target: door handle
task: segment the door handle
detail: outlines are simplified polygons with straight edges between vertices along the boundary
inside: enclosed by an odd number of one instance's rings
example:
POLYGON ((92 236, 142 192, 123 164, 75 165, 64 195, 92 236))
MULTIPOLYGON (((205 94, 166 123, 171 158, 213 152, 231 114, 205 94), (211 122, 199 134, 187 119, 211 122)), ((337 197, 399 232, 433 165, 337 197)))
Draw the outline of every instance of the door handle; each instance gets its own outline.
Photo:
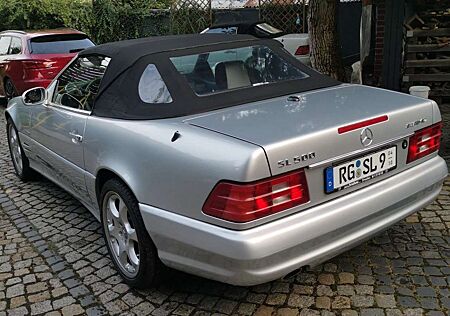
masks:
POLYGON ((73 132, 69 132, 69 135, 72 136, 72 141, 77 142, 82 142, 83 138, 83 136, 78 134, 74 131, 73 132))

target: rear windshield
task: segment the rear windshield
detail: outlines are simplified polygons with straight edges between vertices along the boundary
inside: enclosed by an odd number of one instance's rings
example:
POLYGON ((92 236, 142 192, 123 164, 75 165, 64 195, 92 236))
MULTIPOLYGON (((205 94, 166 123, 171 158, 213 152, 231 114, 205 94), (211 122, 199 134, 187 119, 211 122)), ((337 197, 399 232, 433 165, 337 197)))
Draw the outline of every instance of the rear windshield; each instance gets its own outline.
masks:
POLYGON ((52 35, 36 37, 31 39, 30 42, 31 50, 32 54, 56 54, 75 53, 80 51, 86 48, 94 46, 93 42, 85 35, 81 34, 63 34, 61 35, 52 35))
POLYGON ((253 46, 214 51, 198 54, 175 57, 169 58, 179 73, 185 77, 191 87, 197 95, 206 95, 231 90, 255 86, 266 85, 279 82, 308 78, 309 76, 294 65, 290 63, 266 46, 257 45, 253 46))

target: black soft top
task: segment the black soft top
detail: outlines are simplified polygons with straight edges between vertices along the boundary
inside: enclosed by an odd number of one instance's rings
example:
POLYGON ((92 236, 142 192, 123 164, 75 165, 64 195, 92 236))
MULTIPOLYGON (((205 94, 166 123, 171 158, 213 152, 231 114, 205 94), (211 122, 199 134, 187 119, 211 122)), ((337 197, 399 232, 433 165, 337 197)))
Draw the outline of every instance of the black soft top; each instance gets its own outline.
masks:
POLYGON ((318 73, 310 68, 305 66, 294 57, 282 48, 282 44, 277 41, 269 39, 258 39, 249 35, 209 34, 193 34, 143 38, 109 43, 92 47, 80 52, 78 56, 100 55, 110 57, 110 62, 100 85, 93 109, 93 114, 98 116, 125 119, 158 119, 185 116, 237 105, 295 93, 337 85, 339 82, 318 73), (252 45, 266 45, 310 76, 308 79, 294 80, 267 85, 244 88, 210 95, 200 96, 196 95, 185 78, 179 74, 175 67, 170 61, 169 57, 203 53, 215 50, 243 47, 252 45), (173 102, 168 104, 150 104, 143 102, 139 96, 138 89, 139 80, 148 64, 155 64, 171 94, 173 102))

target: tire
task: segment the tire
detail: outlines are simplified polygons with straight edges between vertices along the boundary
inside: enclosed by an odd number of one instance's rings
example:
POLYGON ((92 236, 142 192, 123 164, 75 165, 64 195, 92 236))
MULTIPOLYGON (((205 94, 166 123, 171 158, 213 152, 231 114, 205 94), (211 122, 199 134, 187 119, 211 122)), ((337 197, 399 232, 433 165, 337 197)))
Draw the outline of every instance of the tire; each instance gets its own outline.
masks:
POLYGON ((23 181, 25 182, 29 180, 33 177, 34 171, 30 168, 28 159, 26 156, 20 141, 18 132, 12 120, 9 117, 7 120, 7 136, 11 159, 17 176, 23 181))
POLYGON ((4 82, 4 88, 6 100, 7 102, 11 99, 17 96, 18 96, 17 91, 11 79, 7 78, 6 78, 4 82))
POLYGON ((126 283, 131 287, 143 289, 158 284, 162 273, 163 266, 157 254, 157 250, 146 229, 141 216, 137 201, 130 189, 120 180, 115 178, 108 181, 103 185, 100 196, 101 206, 101 219, 104 236, 108 251, 116 268, 126 283))

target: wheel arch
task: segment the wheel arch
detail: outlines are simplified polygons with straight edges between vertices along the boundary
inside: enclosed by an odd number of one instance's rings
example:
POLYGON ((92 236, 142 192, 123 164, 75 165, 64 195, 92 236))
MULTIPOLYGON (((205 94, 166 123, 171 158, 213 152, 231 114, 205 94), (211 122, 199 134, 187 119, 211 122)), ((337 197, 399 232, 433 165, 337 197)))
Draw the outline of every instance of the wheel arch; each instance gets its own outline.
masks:
POLYGON ((17 103, 13 102, 12 101, 12 105, 10 101, 9 105, 9 107, 7 103, 7 107, 4 113, 4 116, 6 120, 10 119, 19 131, 21 130, 22 126, 20 120, 18 119, 20 116, 18 112, 20 112, 20 111, 17 106, 17 103))
POLYGON ((110 169, 106 168, 100 168, 97 172, 95 180, 95 190, 97 201, 101 212, 101 198, 100 196, 102 188, 107 181, 115 178, 119 180, 125 184, 130 190, 136 199, 136 195, 129 183, 121 176, 116 172, 110 169))
POLYGON ((10 115, 8 111, 5 111, 5 115, 4 113, 5 117, 5 120, 11 119, 13 121, 11 114, 10 115))

